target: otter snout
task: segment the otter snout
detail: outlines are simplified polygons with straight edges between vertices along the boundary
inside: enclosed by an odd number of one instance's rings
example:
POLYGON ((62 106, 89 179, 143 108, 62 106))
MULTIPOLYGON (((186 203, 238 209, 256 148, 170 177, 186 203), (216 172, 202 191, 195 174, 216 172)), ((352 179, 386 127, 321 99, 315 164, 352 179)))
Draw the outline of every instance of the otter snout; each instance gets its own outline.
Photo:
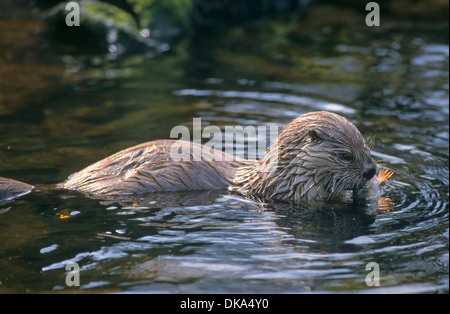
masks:
POLYGON ((376 173, 376 165, 371 164, 373 163, 368 163, 363 173, 363 177, 368 180, 372 179, 376 173))

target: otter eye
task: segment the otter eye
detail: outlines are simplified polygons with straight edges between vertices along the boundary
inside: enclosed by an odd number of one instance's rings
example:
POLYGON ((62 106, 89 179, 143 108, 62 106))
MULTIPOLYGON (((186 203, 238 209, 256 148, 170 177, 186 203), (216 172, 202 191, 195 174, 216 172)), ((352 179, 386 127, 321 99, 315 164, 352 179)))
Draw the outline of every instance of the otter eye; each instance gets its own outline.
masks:
POLYGON ((337 154, 338 158, 344 161, 351 161, 352 159, 352 155, 348 153, 344 153, 346 152, 342 153, 339 153, 337 154))

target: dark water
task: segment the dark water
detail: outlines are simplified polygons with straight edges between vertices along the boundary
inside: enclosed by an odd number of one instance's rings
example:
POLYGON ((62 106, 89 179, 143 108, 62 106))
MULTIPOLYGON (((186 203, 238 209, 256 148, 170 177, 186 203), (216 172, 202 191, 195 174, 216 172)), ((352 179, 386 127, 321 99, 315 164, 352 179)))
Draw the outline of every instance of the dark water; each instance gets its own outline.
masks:
POLYGON ((60 54, 42 35, 43 24, 30 11, 15 9, 12 14, 2 15, 0 45, 0 175, 34 184, 61 182, 74 172, 121 149, 150 140, 169 137, 171 128, 177 125, 191 126, 193 117, 201 117, 203 125, 280 125, 304 113, 315 110, 329 110, 343 115, 356 124, 363 134, 374 139, 373 156, 396 174, 382 186, 387 203, 369 207, 350 204, 315 207, 259 203, 230 194, 226 191, 156 195, 146 199, 113 201, 92 200, 77 193, 57 191, 40 191, 0 206, 0 292, 49 292, 56 291, 111 292, 216 293, 229 292, 300 293, 304 292, 449 293, 448 169, 449 143, 448 24, 440 22, 413 22, 384 19, 377 30, 366 27, 358 12, 336 11, 332 14, 326 9, 313 10, 300 21, 295 17, 260 21, 258 26, 222 28, 213 33, 191 35, 181 38, 165 54, 110 57, 60 54), (80 265, 80 287, 67 287, 65 266, 70 260, 80 265), (366 264, 376 262, 380 269, 380 287, 366 285, 366 264))

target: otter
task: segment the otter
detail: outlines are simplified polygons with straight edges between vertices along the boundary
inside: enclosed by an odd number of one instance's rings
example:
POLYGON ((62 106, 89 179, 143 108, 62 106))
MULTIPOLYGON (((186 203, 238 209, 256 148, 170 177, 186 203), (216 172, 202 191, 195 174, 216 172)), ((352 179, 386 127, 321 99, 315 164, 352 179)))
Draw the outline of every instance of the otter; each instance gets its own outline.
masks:
MULTIPOLYGON (((260 160, 250 161, 208 148, 200 144, 190 143, 190 160, 173 161, 170 152, 172 145, 181 141, 169 140, 155 140, 123 150, 93 164, 74 174, 64 182, 56 185, 54 188, 79 191, 91 196, 119 196, 141 195, 156 192, 225 189, 247 196, 268 200, 293 201, 331 201, 339 199, 350 190, 358 191, 368 186, 377 189, 379 184, 376 180, 377 164, 371 156, 370 147, 356 127, 344 117, 334 113, 323 111, 304 113, 284 127, 273 144, 268 147, 266 155, 260 160), (201 150, 203 159, 194 162, 193 155, 201 150), (221 156, 218 161, 214 161, 212 156, 221 156)), ((30 192, 35 188, 31 185, 10 179, 0 178, 0 199, 12 199, 30 192)))

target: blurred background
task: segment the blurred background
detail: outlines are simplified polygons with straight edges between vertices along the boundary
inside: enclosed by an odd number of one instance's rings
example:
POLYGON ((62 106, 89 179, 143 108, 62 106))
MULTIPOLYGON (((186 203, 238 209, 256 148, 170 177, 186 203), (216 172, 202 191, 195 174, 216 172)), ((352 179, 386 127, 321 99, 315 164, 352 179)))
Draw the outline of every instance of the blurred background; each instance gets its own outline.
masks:
POLYGON ((376 1, 380 7, 380 26, 366 26, 366 1, 272 0, 138 0, 80 1, 80 26, 66 26, 66 0, 1 0, 0 5, 0 175, 33 184, 62 182, 71 174, 119 150, 154 139, 169 138, 171 128, 179 124, 191 128, 193 117, 201 117, 203 125, 274 125, 281 126, 308 111, 327 110, 341 114, 354 123, 366 138, 373 138, 373 154, 383 167, 396 173, 382 188, 389 202, 373 216, 351 206, 311 211, 282 205, 255 204, 231 195, 195 196, 197 203, 194 211, 184 198, 175 205, 155 205, 152 199, 140 207, 118 204, 103 204, 73 193, 39 192, 0 207, 0 292, 33 292, 66 291, 63 263, 71 258, 82 265, 82 289, 95 291, 198 292, 359 292, 368 289, 364 282, 364 263, 378 261, 383 275, 380 292, 448 292, 448 249, 449 65, 448 28, 449 2, 445 0, 409 1, 376 1))

